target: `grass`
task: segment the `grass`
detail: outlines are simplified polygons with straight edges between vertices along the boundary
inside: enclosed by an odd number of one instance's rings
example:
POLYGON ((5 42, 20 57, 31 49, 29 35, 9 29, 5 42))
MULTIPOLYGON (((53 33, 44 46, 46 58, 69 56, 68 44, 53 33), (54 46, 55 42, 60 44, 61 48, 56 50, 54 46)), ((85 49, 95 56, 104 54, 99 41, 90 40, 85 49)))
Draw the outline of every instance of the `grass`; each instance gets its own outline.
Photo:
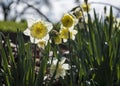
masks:
POLYGON ((25 22, 20 23, 19 21, 19 23, 12 21, 0 21, 0 31, 7 32, 17 32, 18 27, 21 31, 22 31, 26 29, 27 27, 27 23, 25 22))

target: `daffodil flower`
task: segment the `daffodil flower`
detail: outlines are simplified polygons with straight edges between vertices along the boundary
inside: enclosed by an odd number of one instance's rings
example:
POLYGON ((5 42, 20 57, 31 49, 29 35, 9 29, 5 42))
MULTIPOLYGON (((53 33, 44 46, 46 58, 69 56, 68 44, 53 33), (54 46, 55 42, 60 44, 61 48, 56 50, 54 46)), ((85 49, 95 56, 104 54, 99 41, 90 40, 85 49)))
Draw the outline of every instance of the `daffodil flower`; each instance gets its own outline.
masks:
MULTIPOLYGON (((64 79, 65 74, 66 76, 66 70, 69 70, 70 68, 69 64, 64 63, 66 59, 65 57, 62 57, 61 61, 59 63, 58 60, 59 59, 54 58, 51 65, 50 69, 50 73, 53 77, 53 75, 56 69, 56 72, 55 79, 59 78, 60 76, 64 79), (57 64, 58 62, 58 65, 57 64)), ((51 60, 50 59, 50 61, 51 61, 51 60)))
POLYGON ((64 14, 61 20, 62 26, 68 28, 74 27, 77 23, 78 21, 74 15, 66 13, 67 14, 64 14))
POLYGON ((28 36, 30 36, 30 39, 32 43, 38 43, 40 40, 45 39, 43 40, 48 40, 49 38, 49 34, 48 33, 50 32, 53 27, 51 23, 41 20, 34 20, 30 19, 26 22, 28 23, 28 27, 23 33, 28 36))
POLYGON ((73 16, 74 14, 76 18, 79 19, 83 17, 83 13, 80 7, 77 7, 73 12, 73 16))
POLYGON ((83 11, 86 12, 90 11, 90 4, 86 3, 88 4, 84 3, 83 2, 82 7, 83 11))
POLYGON ((73 30, 69 30, 69 28, 67 28, 63 27, 60 31, 61 38, 62 38, 64 42, 67 42, 68 38, 72 39, 73 41, 75 38, 76 33, 77 35, 77 30, 71 29, 73 30))

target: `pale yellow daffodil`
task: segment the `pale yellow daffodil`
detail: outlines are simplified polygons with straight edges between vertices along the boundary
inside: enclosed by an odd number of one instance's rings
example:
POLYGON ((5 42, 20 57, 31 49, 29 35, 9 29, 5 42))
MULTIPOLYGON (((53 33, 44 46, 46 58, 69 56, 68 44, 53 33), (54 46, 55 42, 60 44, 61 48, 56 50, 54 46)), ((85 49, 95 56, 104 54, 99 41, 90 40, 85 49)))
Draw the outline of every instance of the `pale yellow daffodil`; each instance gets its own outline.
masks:
POLYGON ((67 14, 64 14, 61 20, 61 23, 62 27, 70 28, 75 26, 78 22, 78 18, 77 20, 76 17, 74 15, 66 13, 67 14))
POLYGON ((76 33, 77 35, 77 30, 71 29, 70 31, 69 28, 67 28, 63 27, 60 31, 60 35, 64 42, 67 42, 68 38, 72 39, 73 41, 75 38, 76 33))

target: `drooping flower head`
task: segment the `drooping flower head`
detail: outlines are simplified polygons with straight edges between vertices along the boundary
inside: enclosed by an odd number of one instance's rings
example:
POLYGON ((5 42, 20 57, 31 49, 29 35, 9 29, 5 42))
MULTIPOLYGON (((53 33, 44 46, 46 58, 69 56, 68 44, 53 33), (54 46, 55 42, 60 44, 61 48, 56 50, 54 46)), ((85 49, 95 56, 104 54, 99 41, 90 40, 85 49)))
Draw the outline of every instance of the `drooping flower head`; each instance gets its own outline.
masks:
POLYGON ((77 8, 75 11, 75 15, 77 19, 78 17, 78 19, 83 17, 83 14, 81 10, 79 9, 81 8, 77 8))
POLYGON ((40 40, 37 44, 39 48, 40 48, 44 49, 48 42, 49 41, 44 40, 40 40))
POLYGON ((81 7, 79 7, 81 6, 77 7, 72 11, 71 12, 74 16, 75 14, 75 16, 77 19, 81 19, 83 17, 83 13, 81 7))
POLYGON ((83 11, 85 12, 89 12, 90 10, 90 4, 88 3, 83 3, 82 6, 83 11))
POLYGON ((28 27, 24 32, 25 35, 30 36, 30 39, 32 43, 37 43, 41 40, 44 39, 44 40, 48 40, 49 38, 49 34, 48 34, 52 28, 53 27, 51 23, 41 20, 31 20, 33 19, 27 21, 28 25, 28 27))
POLYGON ((59 59, 54 58, 51 65, 50 69, 50 73, 53 77, 53 75, 56 69, 56 72, 55 79, 59 78, 60 76, 64 79, 65 74, 66 76, 66 70, 69 70, 70 68, 69 64, 65 63, 64 63, 66 59, 65 57, 62 57, 61 61, 59 63, 58 60, 59 59), (58 65, 57 64, 58 62, 58 65))
POLYGON ((76 25, 78 21, 75 17, 74 15, 66 13, 67 14, 64 14, 61 20, 61 22, 63 26, 64 27, 68 28, 72 27, 76 25))

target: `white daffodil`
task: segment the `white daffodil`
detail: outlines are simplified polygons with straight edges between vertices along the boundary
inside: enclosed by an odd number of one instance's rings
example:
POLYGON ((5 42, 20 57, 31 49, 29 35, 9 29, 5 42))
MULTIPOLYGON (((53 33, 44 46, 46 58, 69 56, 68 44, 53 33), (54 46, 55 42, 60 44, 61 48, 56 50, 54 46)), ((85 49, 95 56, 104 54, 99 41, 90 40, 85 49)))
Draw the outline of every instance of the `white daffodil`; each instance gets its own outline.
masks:
POLYGON ((64 79, 65 74, 66 76, 66 70, 69 70, 70 68, 69 64, 64 63, 66 59, 65 57, 62 57, 61 61, 59 63, 58 60, 59 59, 54 58, 51 65, 50 69, 50 73, 53 77, 53 75, 56 69, 56 72, 55 79, 59 78, 60 76, 64 79), (58 65, 57 64, 58 62, 58 65))
POLYGON ((64 42, 67 42, 68 38, 72 39, 73 41, 75 38, 76 33, 77 35, 77 30, 71 29, 73 30, 69 30, 69 28, 67 28, 63 27, 60 31, 60 35, 64 42))
POLYGON ((67 14, 64 14, 61 20, 62 25, 61 23, 62 27, 71 28, 71 27, 74 28, 74 27, 78 22, 78 20, 74 15, 66 13, 67 14))
POLYGON ((26 22, 28 23, 28 27, 23 33, 28 36, 30 36, 30 39, 32 43, 38 43, 40 40, 45 39, 43 40, 48 40, 49 38, 49 34, 48 33, 50 32, 53 27, 51 23, 41 20, 34 20, 30 19, 26 22))

